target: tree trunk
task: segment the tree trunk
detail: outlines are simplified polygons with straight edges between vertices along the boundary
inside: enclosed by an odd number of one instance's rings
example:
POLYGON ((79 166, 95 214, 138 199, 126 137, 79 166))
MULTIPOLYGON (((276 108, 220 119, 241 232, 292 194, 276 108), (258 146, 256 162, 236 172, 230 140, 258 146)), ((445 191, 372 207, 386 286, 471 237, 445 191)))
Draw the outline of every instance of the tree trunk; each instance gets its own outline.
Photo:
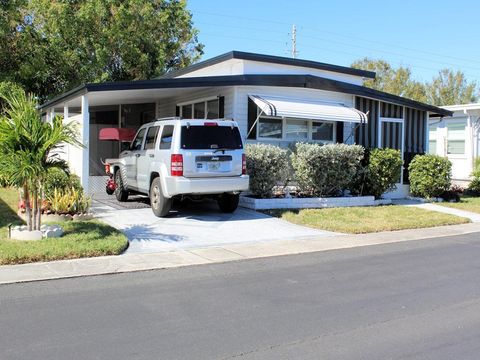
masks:
POLYGON ((30 205, 29 189, 27 184, 25 183, 23 187, 23 199, 25 207, 26 213, 25 211, 27 227, 29 231, 32 231, 32 213, 30 205))

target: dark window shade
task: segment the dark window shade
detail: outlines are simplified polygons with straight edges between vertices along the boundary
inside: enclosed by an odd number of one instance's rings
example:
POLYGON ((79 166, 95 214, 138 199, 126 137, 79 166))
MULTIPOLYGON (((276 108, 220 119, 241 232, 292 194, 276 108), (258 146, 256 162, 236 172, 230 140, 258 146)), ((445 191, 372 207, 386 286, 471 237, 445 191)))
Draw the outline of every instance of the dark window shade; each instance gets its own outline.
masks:
POLYGON ((336 142, 339 143, 343 143, 344 139, 343 132, 344 134, 344 123, 342 122, 337 122, 336 125, 336 142))
POLYGON ((176 106, 175 112, 175 116, 178 117, 180 117, 180 107, 178 106, 176 106))
POLYGON ((220 118, 224 118, 225 114, 224 108, 225 102, 225 97, 223 96, 219 96, 221 97, 218 97, 218 116, 220 118))
POLYGON ((256 139, 256 135, 257 131, 256 129, 257 125, 254 126, 255 121, 257 118, 257 105, 250 99, 248 99, 248 125, 247 132, 251 132, 248 135, 248 139, 256 139))

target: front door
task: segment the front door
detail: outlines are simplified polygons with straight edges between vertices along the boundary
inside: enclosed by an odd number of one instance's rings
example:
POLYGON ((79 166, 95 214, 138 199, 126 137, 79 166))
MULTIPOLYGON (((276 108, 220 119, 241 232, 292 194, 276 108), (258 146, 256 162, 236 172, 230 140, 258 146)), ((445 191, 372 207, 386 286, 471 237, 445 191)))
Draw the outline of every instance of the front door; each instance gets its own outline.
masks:
MULTIPOLYGON (((389 148, 393 149, 400 150, 403 161, 404 145, 404 126, 403 119, 399 118, 380 118, 379 129, 379 139, 378 143, 380 148, 389 148)), ((403 165, 399 169, 399 184, 403 183, 403 165)))

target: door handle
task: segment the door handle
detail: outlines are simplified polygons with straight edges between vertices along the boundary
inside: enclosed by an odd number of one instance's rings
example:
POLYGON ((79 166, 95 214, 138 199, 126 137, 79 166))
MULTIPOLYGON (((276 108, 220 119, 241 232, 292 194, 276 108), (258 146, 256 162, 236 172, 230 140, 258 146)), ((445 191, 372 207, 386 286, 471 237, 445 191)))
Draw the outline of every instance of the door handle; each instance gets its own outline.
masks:
POLYGON ((140 154, 138 153, 134 155, 138 158, 139 156, 140 158, 140 154))

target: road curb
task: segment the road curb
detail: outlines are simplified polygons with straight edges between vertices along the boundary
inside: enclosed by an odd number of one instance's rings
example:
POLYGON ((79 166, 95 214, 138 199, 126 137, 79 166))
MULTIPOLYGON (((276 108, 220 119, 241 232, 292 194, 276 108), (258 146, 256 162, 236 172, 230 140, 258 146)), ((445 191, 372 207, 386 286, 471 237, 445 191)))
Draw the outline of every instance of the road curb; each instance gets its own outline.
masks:
POLYGON ((440 227, 354 235, 342 235, 315 237, 299 240, 283 240, 243 244, 208 247, 157 253, 120 255, 25 264, 0 266, 0 285, 88 276, 116 274, 130 272, 157 270, 196 265, 201 265, 260 258, 298 254, 384 244, 468 234, 480 231, 480 223, 468 223, 468 224, 444 226, 440 227))

